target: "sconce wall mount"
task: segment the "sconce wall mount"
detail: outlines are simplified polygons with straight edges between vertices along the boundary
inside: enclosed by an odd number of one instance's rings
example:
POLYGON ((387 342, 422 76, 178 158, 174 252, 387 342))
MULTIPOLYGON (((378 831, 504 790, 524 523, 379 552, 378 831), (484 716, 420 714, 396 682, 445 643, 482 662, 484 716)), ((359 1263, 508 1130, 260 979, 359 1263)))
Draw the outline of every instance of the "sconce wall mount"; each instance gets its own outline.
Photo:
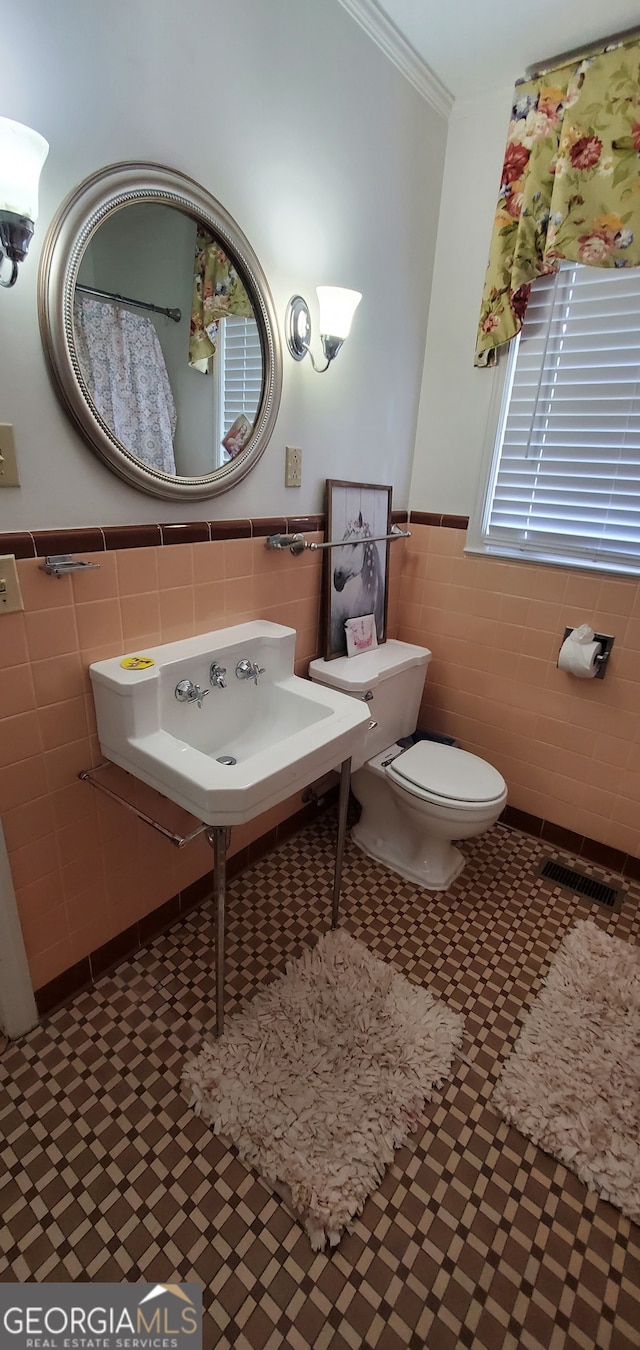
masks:
POLYGON ((0 210, 0 253, 13 264, 9 280, 3 280, 0 274, 0 285, 6 288, 12 287, 17 279, 18 266, 26 258, 28 250, 34 231, 34 222, 27 218, 16 213, 0 210))
POLYGON ((38 188, 40 173, 49 149, 47 141, 38 133, 20 123, 0 116, 0 265, 5 258, 12 265, 8 279, 3 279, 0 270, 0 287, 11 288, 17 279, 19 264, 26 258, 38 212, 38 188))
POLYGON ((295 360, 300 362, 308 353, 311 334, 311 324, 309 308, 304 298, 299 295, 293 295, 289 301, 285 317, 285 330, 288 349, 295 360))
POLYGON ((361 293, 343 288, 329 287, 317 287, 319 306, 319 317, 320 337, 326 364, 321 367, 317 366, 310 348, 311 322, 308 304, 302 296, 294 295, 289 301, 285 317, 285 335, 289 352, 296 361, 301 361, 308 353, 315 372, 324 373, 335 358, 349 333, 354 313, 361 299, 361 293))

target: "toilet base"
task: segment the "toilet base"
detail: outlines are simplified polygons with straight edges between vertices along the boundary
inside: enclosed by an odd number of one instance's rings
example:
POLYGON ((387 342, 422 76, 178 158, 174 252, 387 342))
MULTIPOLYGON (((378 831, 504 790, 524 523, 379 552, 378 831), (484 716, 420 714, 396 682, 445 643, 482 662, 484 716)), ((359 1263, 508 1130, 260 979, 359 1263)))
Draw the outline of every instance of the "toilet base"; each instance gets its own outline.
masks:
POLYGON ((363 828, 361 820, 351 831, 351 837, 359 849, 372 859, 385 865, 408 880, 425 889, 436 891, 445 891, 461 873, 467 860, 460 850, 447 840, 431 837, 429 843, 428 858, 421 850, 417 856, 395 851, 389 838, 382 839, 363 828))

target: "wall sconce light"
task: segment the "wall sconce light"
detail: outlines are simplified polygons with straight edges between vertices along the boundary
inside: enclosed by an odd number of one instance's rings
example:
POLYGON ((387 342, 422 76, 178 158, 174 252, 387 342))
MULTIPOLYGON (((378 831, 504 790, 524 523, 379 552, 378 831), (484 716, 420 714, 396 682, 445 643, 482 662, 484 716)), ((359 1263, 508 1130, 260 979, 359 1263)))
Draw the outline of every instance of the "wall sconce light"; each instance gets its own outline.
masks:
POLYGON ((49 150, 48 142, 39 134, 21 123, 0 116, 0 265, 5 258, 11 263, 11 274, 7 280, 0 279, 0 285, 5 288, 13 286, 17 278, 19 264, 26 258, 38 212, 38 185, 41 170, 49 150))
POLYGON ((295 360, 299 361, 309 354, 313 368, 319 373, 325 373, 350 331, 353 315, 362 297, 360 292, 343 288, 320 286, 316 288, 319 304, 319 322, 320 336, 326 363, 324 367, 317 366, 310 350, 311 325, 309 308, 303 297, 296 295, 289 301, 285 318, 285 332, 288 349, 295 360))

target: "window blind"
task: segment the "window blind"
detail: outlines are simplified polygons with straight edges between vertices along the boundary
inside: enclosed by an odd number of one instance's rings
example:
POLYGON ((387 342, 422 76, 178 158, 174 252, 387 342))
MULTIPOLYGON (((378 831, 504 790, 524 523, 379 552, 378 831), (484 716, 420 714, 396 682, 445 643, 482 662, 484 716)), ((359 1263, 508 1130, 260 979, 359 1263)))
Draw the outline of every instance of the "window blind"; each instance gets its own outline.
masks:
POLYGON ((483 524, 484 544, 509 545, 509 552, 556 561, 581 560, 617 570, 640 571, 640 269, 601 270, 565 263, 555 275, 538 279, 534 284, 524 323, 513 354, 483 524))
POLYGON ((222 436, 226 434, 239 414, 243 413, 253 425, 262 394, 262 376, 263 368, 261 343, 258 328, 254 319, 231 315, 227 315, 224 320, 224 369, 224 378, 222 402, 222 436))

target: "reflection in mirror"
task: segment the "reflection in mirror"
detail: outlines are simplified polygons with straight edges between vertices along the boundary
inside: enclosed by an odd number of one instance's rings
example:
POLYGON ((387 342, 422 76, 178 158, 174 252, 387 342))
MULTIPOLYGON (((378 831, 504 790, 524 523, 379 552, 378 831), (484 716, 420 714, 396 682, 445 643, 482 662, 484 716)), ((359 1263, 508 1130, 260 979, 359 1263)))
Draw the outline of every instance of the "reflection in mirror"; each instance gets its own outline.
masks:
POLYGON ((193 181, 160 166, 124 164, 99 172, 73 192, 52 224, 44 247, 40 280, 40 319, 45 349, 58 393, 95 452, 123 477, 155 495, 205 498, 228 488, 248 471, 267 445, 277 410, 281 377, 279 344, 268 287, 250 247, 229 215, 193 181))
POLYGON ((75 335, 79 365, 95 407, 119 441, 145 463, 171 475, 207 475, 234 456, 223 443, 237 419, 250 434, 262 391, 262 358, 259 334, 251 301, 228 256, 213 237, 182 212, 156 203, 134 203, 105 220, 88 244, 79 270, 74 306, 75 335))

